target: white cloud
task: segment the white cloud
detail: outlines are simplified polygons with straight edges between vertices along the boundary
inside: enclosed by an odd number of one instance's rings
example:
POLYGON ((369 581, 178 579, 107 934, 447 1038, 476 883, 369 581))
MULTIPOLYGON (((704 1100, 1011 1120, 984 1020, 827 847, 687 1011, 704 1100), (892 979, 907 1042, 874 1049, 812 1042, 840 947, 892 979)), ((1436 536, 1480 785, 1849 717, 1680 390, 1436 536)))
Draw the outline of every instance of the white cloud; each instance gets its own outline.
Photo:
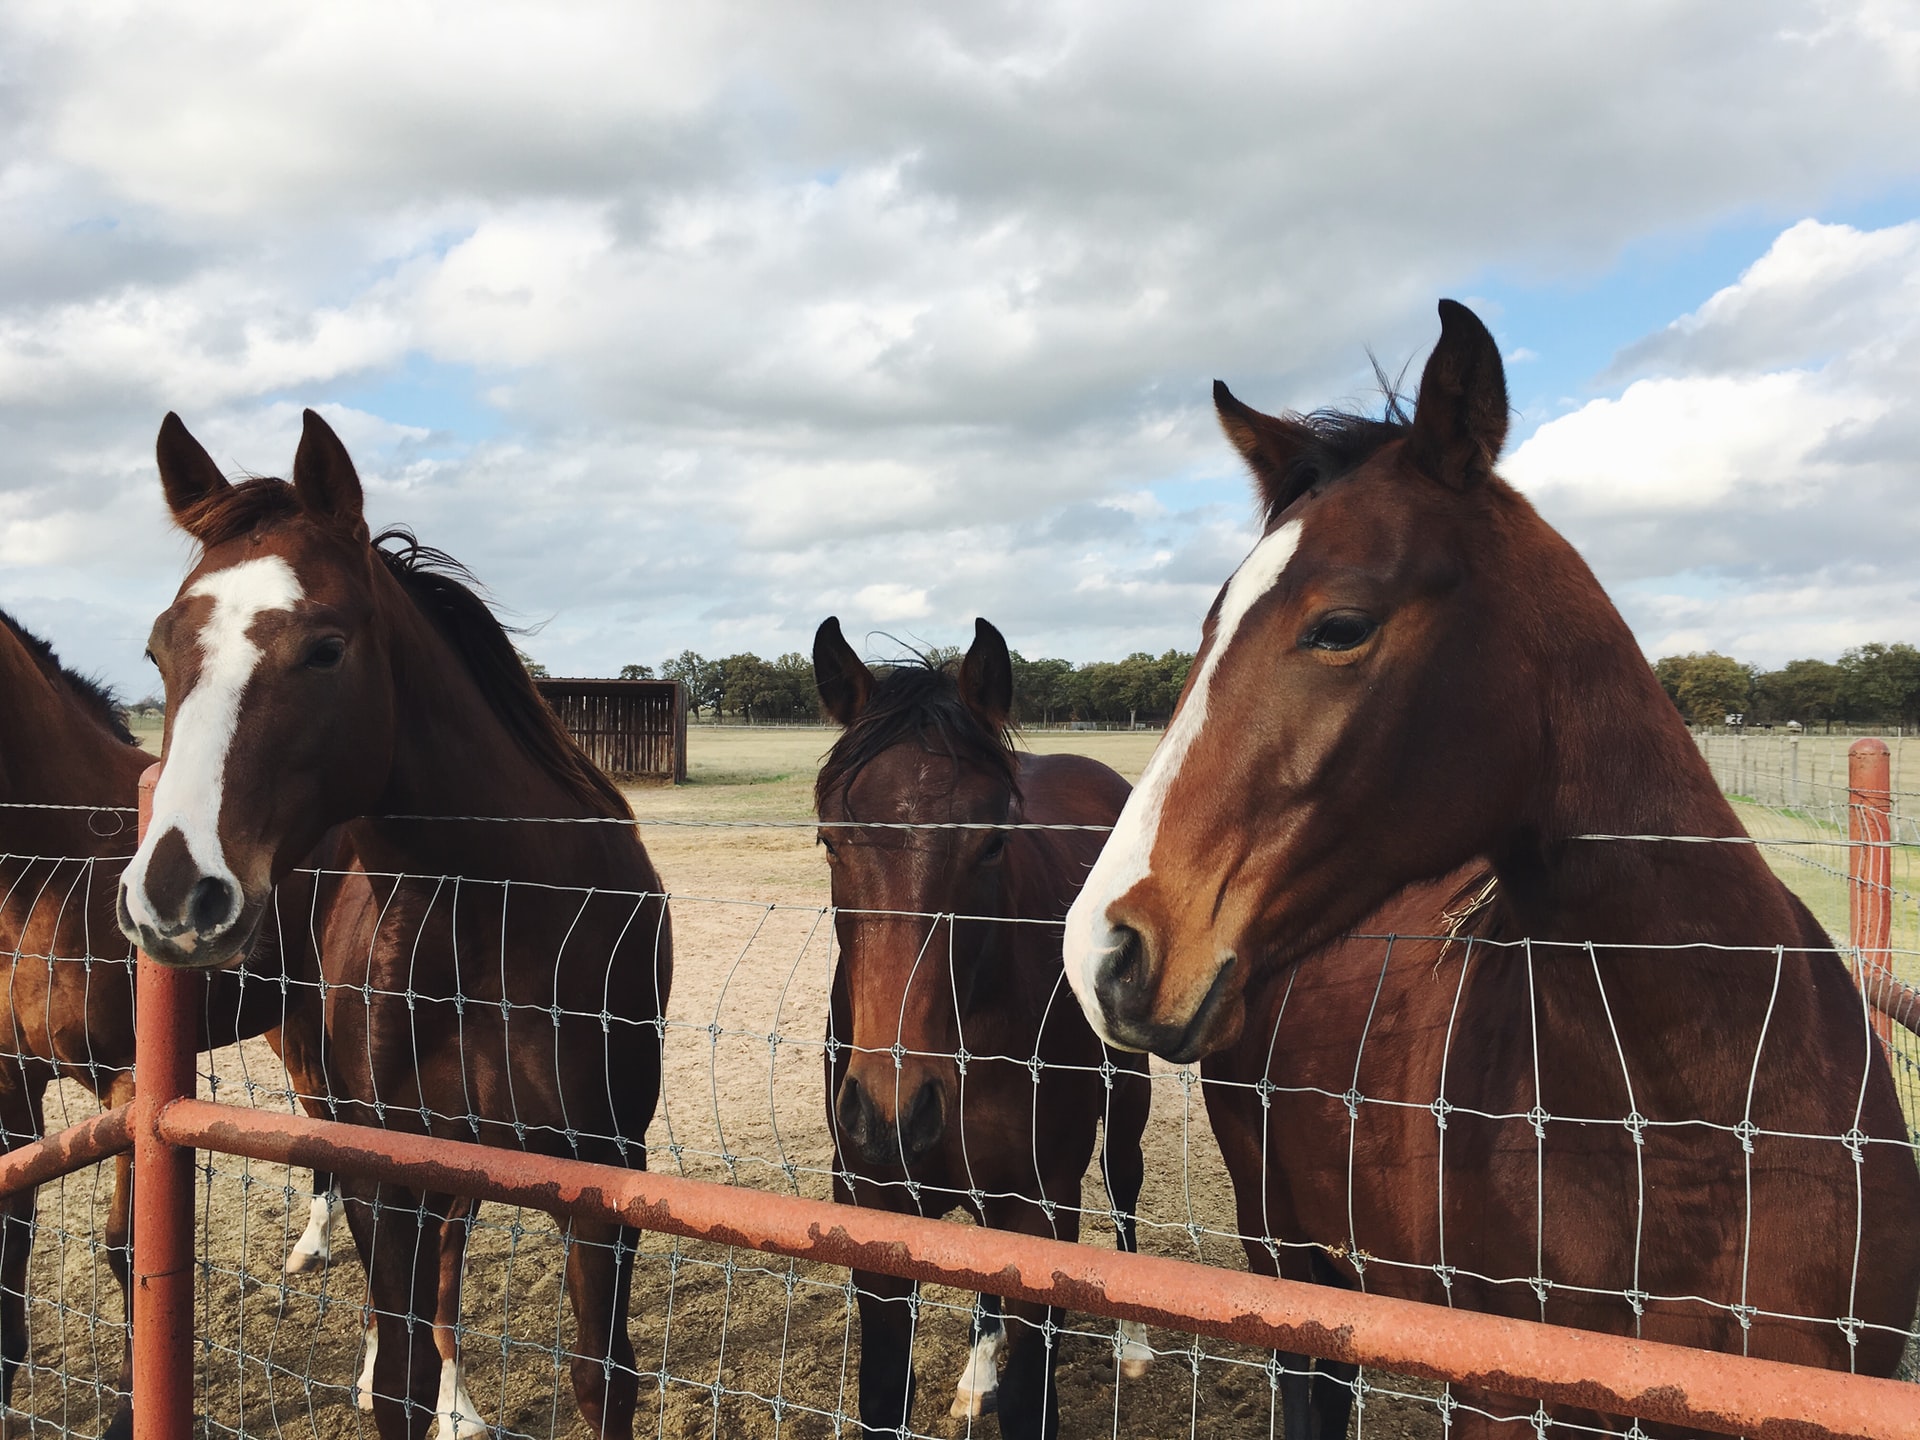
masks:
MULTIPOLYGON (((1218 373, 1267 409, 1353 398, 1368 386, 1362 347, 1400 358, 1431 340, 1434 296, 1483 273, 1592 277, 1635 240, 1752 213, 1796 214, 1911 178, 1916 162, 1886 137, 1920 132, 1920 28, 1897 7, 1784 0, 1739 7, 1593 6, 1539 16, 1512 0, 1439 8, 1210 6, 1171 24, 1165 6, 711 6, 107 3, 78 9, 38 0, 0 14, 9 77, 0 112, 0 605, 90 595, 90 633, 62 645, 135 685, 139 636, 176 579, 183 546, 164 527, 150 465, 158 416, 177 408, 226 465, 285 470, 303 403, 341 414, 380 522, 404 521, 463 557, 524 617, 555 620, 531 645, 557 668, 592 671, 693 647, 800 648, 828 610, 958 636, 984 612, 1026 653, 1108 654, 1186 644, 1246 534, 1236 464, 1212 426, 1205 381, 1218 373)), ((1738 497, 1764 493, 1766 514, 1883 471, 1911 414, 1896 384, 1913 356, 1911 238, 1798 227, 1731 292, 1622 357, 1618 395, 1546 427, 1514 463, 1626 583, 1710 562, 1758 572, 1772 535, 1738 497), (1672 528, 1675 514, 1728 521, 1712 533, 1672 528), (1882 307, 1877 341, 1843 319, 1882 307)), ((1790 527, 1791 575, 1813 574, 1823 519, 1790 527)))
POLYGON ((1920 519, 1920 222, 1867 231, 1808 221, 1792 226, 1732 285, 1620 356, 1615 375, 1641 373, 1616 397, 1598 399, 1542 426, 1502 467, 1617 585, 1644 644, 1655 652, 1712 645, 1767 664, 1800 654, 1829 654, 1862 640, 1920 634, 1920 589, 1911 580, 1920 519))

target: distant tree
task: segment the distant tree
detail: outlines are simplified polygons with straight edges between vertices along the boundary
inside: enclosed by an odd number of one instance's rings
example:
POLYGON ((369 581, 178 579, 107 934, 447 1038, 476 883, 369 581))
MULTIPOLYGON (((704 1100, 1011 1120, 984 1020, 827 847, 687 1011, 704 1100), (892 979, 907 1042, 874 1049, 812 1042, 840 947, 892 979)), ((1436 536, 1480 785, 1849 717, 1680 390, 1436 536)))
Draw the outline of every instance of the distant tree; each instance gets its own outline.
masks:
POLYGON ((628 664, 621 667, 619 678, 627 680, 645 680, 655 678, 654 667, 644 664, 628 664))
POLYGON ((1844 673, 1839 665, 1816 659, 1799 659, 1788 662, 1782 669, 1757 674, 1754 684, 1753 705, 1759 717, 1769 721, 1829 722, 1838 717, 1844 673))
POLYGON ((718 663, 706 660, 696 652, 685 650, 678 656, 665 661, 660 667, 661 678, 680 681, 684 689, 689 709, 696 718, 704 709, 712 709, 717 715, 724 688, 718 663))
POLYGON ((531 678, 546 678, 549 672, 547 667, 516 647, 515 652, 531 678))
POLYGON ((1744 713, 1750 708, 1754 683, 1753 668, 1718 652, 1693 653, 1683 656, 1667 656, 1655 662, 1654 673, 1683 716, 1695 724, 1719 724, 1728 713, 1744 713))
POLYGON ((156 694, 149 694, 138 701, 131 707, 134 712, 164 715, 165 711, 165 701, 163 696, 156 694))
POLYGON ((1684 712, 1697 724, 1719 723, 1729 713, 1743 713, 1749 708, 1753 684, 1753 674, 1751 668, 1729 657, 1711 652, 1697 657, 1681 682, 1679 696, 1684 712))
POLYGON ((1017 722, 1047 724, 1064 716, 1071 704, 1070 683, 1075 668, 1069 660, 1052 658, 1028 661, 1016 651, 1010 653, 1014 683, 1014 717, 1017 722))
POLYGON ((1843 654, 1838 665, 1843 677, 1840 689, 1841 703, 1847 719, 1908 725, 1920 723, 1920 650, 1909 644, 1876 642, 1850 649, 1843 654))

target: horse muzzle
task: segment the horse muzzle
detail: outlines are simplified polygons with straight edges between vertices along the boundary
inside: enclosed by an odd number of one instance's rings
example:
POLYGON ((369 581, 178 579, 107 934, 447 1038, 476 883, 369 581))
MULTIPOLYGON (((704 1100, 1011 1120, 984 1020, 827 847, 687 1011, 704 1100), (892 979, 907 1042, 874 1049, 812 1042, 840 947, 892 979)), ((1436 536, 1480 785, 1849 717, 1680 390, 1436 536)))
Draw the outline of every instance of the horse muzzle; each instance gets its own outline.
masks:
POLYGON ((185 889, 178 904, 163 908, 154 904, 152 895, 138 893, 123 877, 117 894, 117 916, 124 935, 148 956, 162 964, 184 969, 210 969, 225 965, 248 948, 264 913, 264 903, 248 903, 236 883, 222 877, 202 876, 185 889))
POLYGON ((1087 980, 1088 1016, 1107 1043, 1132 1051, 1149 1052, 1175 1064, 1186 1064, 1237 1039, 1243 1013, 1241 968, 1233 951, 1212 955, 1210 967, 1168 965, 1164 951, 1143 932, 1125 923, 1110 924, 1104 944, 1091 959, 1087 980), (1205 984, 1178 981, 1196 970, 1205 984), (1198 990, 1198 1000, 1185 999, 1198 990))
POLYGON ((849 1073, 841 1085, 835 1106, 835 1119, 841 1138, 857 1158, 870 1167, 910 1166, 926 1156, 945 1134, 946 1102, 938 1079, 926 1077, 891 1117, 883 1113, 872 1090, 861 1082, 857 1075, 849 1073))

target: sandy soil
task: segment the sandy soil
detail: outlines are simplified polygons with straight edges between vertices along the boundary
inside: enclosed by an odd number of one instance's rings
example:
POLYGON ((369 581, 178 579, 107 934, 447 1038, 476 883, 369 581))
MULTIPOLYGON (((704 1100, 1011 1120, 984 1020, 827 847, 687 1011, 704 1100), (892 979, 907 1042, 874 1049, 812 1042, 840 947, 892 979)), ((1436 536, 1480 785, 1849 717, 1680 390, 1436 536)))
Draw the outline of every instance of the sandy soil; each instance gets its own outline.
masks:
MULTIPOLYGON (((634 791, 645 838, 672 892, 678 958, 662 1110, 651 1135, 654 1168, 825 1198, 830 1154, 819 1057, 831 956, 825 869, 810 829, 722 829, 660 821, 804 821, 811 813, 810 780, 831 732, 694 729, 688 786, 634 791)), ((664 1436, 822 1436, 844 1432, 834 1419, 854 1408, 858 1329, 844 1273, 648 1235, 642 1242, 631 1329, 643 1372, 640 1430, 664 1436)), ((371 1424, 354 1405, 365 1283, 342 1224, 331 1270, 287 1279, 281 1263, 308 1216, 307 1176, 276 1167, 202 1155, 200 1391, 208 1435, 371 1435, 371 1424)), ((565 1241, 547 1215, 484 1206, 470 1246, 462 1320, 469 1387, 485 1421, 502 1433, 539 1437, 583 1433, 564 1368, 574 1326, 560 1284, 565 1241)), ((98 1243, 110 1176, 95 1170, 42 1190, 41 1233, 32 1274, 33 1362, 16 1387, 16 1411, 51 1429, 98 1434, 118 1374, 121 1306, 98 1243)), ((1059 1372, 1065 1435, 1268 1436, 1279 1425, 1262 1353, 1156 1331, 1160 1359, 1143 1380, 1118 1380, 1109 1322, 1072 1316, 1059 1372)), ((1143 1248, 1239 1268, 1230 1194, 1191 1074, 1157 1067, 1142 1218, 1143 1248)), ((914 1344, 921 1382, 915 1431, 934 1436, 998 1433, 997 1420, 949 1420, 946 1407, 964 1359, 972 1296, 929 1287, 914 1344)), ((261 1042, 216 1055, 201 1088, 232 1102, 285 1107, 283 1072, 261 1042)), ((1158 736, 1081 733, 1032 737, 1034 749, 1081 749, 1136 777, 1158 736)), ((1364 1411, 1362 1434, 1439 1436, 1432 1405, 1375 1394, 1364 1411)), ((1089 1245, 1113 1244, 1097 1173, 1083 1184, 1089 1245)), ((49 1107, 49 1123, 72 1122, 93 1108, 77 1090, 63 1086, 49 1107)))

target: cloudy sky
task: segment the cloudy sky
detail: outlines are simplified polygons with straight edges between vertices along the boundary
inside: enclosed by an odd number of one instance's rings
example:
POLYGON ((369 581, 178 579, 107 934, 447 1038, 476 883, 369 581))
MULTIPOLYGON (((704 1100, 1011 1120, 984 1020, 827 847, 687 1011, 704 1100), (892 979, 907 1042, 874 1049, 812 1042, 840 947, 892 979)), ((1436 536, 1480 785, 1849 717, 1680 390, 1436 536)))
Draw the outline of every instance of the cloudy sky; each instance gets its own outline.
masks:
POLYGON ((160 416, 174 408, 231 472, 286 473, 306 404, 333 420, 361 465, 374 524, 401 522, 471 564, 555 673, 602 673, 679 651, 804 650, 820 617, 838 612, 850 634, 955 642, 985 613, 1026 653, 1091 659, 1194 643, 1201 614, 1251 536, 1246 484, 1210 416, 1212 377, 1264 409, 1372 400, 1368 350, 1417 376, 1442 294, 1474 303, 1507 351, 1518 421, 1504 468, 1588 554, 1651 653, 1712 646, 1767 663, 1920 630, 1920 10, 1910 3, 1287 4, 733 5, 327 3, 11 4, 0 9, 0 603, 134 696, 154 688, 139 653, 190 552, 165 521, 151 451, 160 416))

